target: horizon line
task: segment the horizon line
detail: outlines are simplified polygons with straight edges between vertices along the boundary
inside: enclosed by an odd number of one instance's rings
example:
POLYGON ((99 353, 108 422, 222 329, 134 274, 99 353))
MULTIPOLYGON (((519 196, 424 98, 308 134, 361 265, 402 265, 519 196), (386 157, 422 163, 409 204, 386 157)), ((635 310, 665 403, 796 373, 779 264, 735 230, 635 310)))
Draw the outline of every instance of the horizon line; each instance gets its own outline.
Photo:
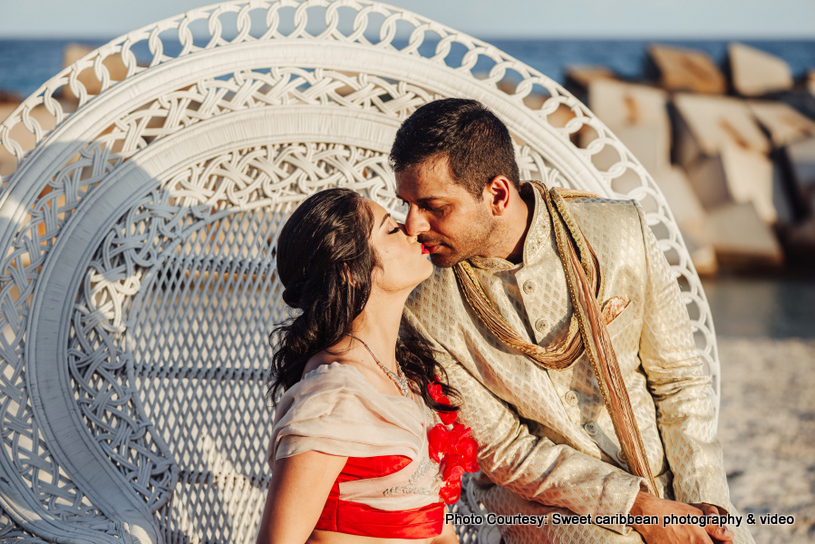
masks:
MULTIPOLYGON (((498 34, 483 36, 468 34, 473 37, 486 42, 491 40, 514 41, 578 40, 583 41, 721 41, 727 40, 738 41, 815 41, 815 35, 740 35, 732 34, 710 35, 670 35, 664 36, 642 35, 579 35, 575 34, 553 35, 510 35, 498 34)), ((56 34, 40 35, 25 34, 0 36, 0 41, 17 40, 76 40, 111 41, 132 31, 123 34, 111 35, 56 34)), ((203 33, 200 37, 206 37, 203 33)))

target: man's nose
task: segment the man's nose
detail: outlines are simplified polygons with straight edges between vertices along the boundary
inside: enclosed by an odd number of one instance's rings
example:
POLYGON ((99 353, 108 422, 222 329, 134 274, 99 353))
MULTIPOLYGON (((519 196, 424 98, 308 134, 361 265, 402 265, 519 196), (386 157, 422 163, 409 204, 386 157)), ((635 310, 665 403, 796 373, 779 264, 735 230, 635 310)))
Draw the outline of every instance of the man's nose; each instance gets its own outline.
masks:
POLYGON ((423 216, 415 206, 410 206, 407 213, 404 224, 406 232, 410 236, 417 236, 420 234, 429 230, 429 224, 423 216))
POLYGON ((401 223, 397 222, 397 225, 401 232, 405 234, 405 235, 408 240, 409 241, 414 243, 418 241, 417 237, 416 235, 412 235, 408 232, 404 223, 401 223))

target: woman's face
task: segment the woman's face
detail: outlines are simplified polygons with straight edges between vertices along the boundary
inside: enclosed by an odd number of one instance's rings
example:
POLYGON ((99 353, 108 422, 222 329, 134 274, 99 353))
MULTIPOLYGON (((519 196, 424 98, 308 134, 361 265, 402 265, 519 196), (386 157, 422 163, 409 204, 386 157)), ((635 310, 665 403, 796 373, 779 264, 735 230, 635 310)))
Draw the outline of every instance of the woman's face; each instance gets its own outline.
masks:
POLYGON ((374 269, 372 278, 375 285, 385 291, 389 292, 412 289, 432 274, 433 266, 429 258, 429 253, 415 237, 408 236, 402 224, 397 223, 383 207, 370 200, 366 201, 372 212, 374 220, 371 236, 371 244, 376 252, 380 266, 374 269))

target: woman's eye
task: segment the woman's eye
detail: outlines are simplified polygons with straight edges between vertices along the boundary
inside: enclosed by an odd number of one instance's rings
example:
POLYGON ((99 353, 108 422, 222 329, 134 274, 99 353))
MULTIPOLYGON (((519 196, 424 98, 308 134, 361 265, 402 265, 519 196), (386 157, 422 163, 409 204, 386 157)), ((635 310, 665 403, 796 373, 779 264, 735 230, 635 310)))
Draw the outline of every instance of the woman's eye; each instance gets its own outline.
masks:
POLYGON ((390 231, 389 232, 388 234, 394 234, 398 232, 399 231, 399 227, 398 226, 396 227, 390 231))

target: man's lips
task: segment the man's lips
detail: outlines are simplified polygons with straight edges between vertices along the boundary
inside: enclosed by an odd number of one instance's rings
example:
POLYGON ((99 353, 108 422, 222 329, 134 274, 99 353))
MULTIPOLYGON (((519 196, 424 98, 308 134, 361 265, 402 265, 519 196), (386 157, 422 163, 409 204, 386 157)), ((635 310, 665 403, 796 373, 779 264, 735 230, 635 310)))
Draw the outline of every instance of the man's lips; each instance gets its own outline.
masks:
POLYGON ((423 248, 423 252, 432 253, 436 252, 443 244, 441 242, 435 241, 425 240, 419 239, 418 241, 422 244, 423 248))

